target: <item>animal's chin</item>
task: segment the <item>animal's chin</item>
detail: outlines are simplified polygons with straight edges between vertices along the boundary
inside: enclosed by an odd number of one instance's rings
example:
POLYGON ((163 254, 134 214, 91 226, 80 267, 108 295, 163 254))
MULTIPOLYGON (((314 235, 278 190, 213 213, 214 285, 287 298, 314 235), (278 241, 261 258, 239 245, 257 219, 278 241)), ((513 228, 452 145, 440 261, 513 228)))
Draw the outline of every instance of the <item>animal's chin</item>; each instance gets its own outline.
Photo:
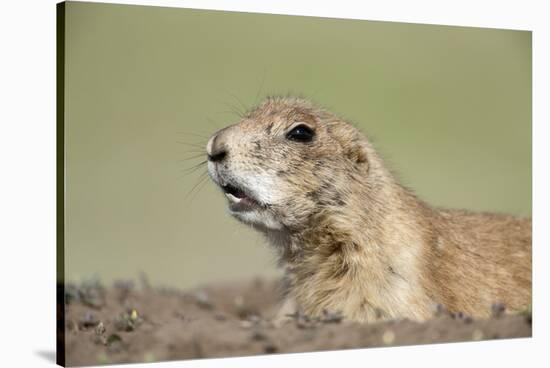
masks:
POLYGON ((232 184, 223 184, 225 185, 220 185, 229 202, 229 210, 232 215, 244 223, 252 225, 259 230, 279 230, 282 228, 282 224, 278 221, 265 204, 263 204, 250 195, 248 190, 245 189, 232 184))

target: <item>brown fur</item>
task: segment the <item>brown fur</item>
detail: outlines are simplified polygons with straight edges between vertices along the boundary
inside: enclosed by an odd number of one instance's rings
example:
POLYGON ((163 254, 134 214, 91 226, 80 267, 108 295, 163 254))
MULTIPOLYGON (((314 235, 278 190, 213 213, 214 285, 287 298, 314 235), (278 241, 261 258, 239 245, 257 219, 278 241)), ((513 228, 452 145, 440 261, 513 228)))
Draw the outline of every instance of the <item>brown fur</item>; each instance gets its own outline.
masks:
POLYGON ((217 133, 208 145, 212 151, 223 145, 229 156, 215 168, 222 174, 237 181, 253 177, 261 194, 274 200, 263 202, 265 215, 276 220, 280 227, 275 228, 242 218, 264 233, 277 250, 288 281, 287 302, 280 313, 285 314, 297 308, 310 315, 319 315, 325 310, 340 311, 348 318, 360 321, 371 321, 380 318, 411 318, 421 320, 430 317, 436 304, 477 317, 488 316, 492 303, 504 303, 509 310, 519 310, 531 304, 531 219, 499 214, 477 213, 432 208, 397 182, 365 136, 350 124, 302 99, 277 97, 268 99, 245 116, 240 122, 217 133), (302 122, 315 130, 315 140, 309 143, 288 142, 283 134, 296 122, 302 122))

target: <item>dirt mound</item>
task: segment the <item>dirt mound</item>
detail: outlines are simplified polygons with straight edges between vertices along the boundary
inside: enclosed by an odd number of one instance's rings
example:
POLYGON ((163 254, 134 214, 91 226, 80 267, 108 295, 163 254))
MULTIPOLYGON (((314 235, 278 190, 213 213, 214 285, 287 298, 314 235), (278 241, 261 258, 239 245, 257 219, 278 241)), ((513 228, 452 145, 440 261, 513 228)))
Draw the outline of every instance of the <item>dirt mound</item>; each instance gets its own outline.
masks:
POLYGON ((422 324, 406 320, 362 324, 348 322, 337 314, 326 313, 323 318, 313 319, 300 315, 281 327, 275 327, 268 320, 278 306, 279 287, 276 282, 257 279, 250 282, 218 285, 187 291, 164 288, 151 288, 146 281, 138 289, 129 281, 116 282, 113 287, 106 288, 97 282, 86 282, 77 286, 68 284, 65 290, 65 340, 67 365, 87 365, 136 362, 143 362, 297 352, 402 345, 524 337, 531 337, 531 314, 509 315, 500 308, 495 308, 492 319, 474 320, 461 314, 451 314, 441 310, 434 312, 434 318, 422 324))

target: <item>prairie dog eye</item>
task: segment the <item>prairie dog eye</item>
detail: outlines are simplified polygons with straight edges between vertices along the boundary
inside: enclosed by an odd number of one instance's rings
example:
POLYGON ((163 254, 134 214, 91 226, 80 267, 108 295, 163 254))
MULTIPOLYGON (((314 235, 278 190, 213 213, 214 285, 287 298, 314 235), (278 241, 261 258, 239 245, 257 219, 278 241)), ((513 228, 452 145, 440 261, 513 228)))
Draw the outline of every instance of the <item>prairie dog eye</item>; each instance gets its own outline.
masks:
POLYGON ((287 133, 286 138, 293 141, 300 142, 304 143, 313 141, 314 134, 315 135, 313 130, 307 126, 303 124, 300 124, 287 133))

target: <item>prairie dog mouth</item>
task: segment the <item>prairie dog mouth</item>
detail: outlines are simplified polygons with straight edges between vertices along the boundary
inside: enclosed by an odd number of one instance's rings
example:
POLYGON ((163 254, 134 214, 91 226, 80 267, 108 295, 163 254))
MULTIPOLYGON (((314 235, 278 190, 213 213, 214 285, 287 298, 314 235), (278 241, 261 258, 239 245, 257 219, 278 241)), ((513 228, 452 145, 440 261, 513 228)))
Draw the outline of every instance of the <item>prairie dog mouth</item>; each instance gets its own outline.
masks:
POLYGON ((253 198, 246 194, 244 190, 238 187, 231 184, 224 184, 220 186, 224 192, 230 203, 230 210, 234 212, 240 212, 249 211, 261 207, 260 203, 253 198))

